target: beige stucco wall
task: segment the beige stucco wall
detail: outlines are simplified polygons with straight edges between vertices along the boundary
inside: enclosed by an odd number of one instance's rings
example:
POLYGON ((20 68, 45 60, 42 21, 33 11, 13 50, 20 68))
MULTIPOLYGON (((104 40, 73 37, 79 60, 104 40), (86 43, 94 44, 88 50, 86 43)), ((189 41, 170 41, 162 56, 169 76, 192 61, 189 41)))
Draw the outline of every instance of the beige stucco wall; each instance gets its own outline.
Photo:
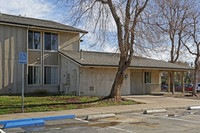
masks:
POLYGON ((68 50, 79 51, 80 48, 79 43, 79 33, 67 33, 61 32, 60 35, 60 43, 59 50, 68 50))
POLYGON ((161 78, 160 71, 158 70, 139 69, 131 69, 130 74, 131 72, 131 78, 130 82, 131 90, 131 94, 147 94, 160 92, 161 84, 161 78), (143 83, 145 82, 144 75, 145 72, 151 72, 151 83, 143 83))
POLYGON ((79 66, 73 63, 69 60, 68 61, 65 57, 61 56, 60 57, 61 62, 60 65, 60 91, 64 94, 75 95, 79 95, 79 66))
POLYGON ((26 93, 30 93, 29 94, 31 93, 42 94, 59 94, 59 86, 57 85, 29 85, 28 88, 28 92, 24 92, 26 93))
MULTIPOLYGON (((27 32, 26 28, 21 28, 12 26, 8 26, 0 25, 0 94, 8 94, 15 93, 13 94, 19 93, 17 94, 21 93, 21 89, 22 81, 21 83, 22 70, 22 66, 23 65, 19 64, 19 52, 26 52, 27 48, 27 40, 26 35, 27 37, 27 32)), ((25 77, 26 75, 26 64, 25 66, 25 77)), ((25 85, 27 81, 25 78, 25 85)), ((25 86, 25 91, 26 89, 26 84, 25 86)))
POLYGON ((151 72, 151 83, 149 83, 145 84, 145 94, 156 93, 160 92, 161 90, 161 74, 159 70, 146 70, 146 72, 151 72))
MULTIPOLYGON (((117 69, 115 68, 84 68, 84 67, 80 69, 80 94, 82 95, 99 96, 105 96, 109 95, 114 79, 117 69)), ((123 95, 129 95, 130 93, 130 72, 128 69, 127 73, 128 75, 127 79, 124 80, 121 93, 123 95)))
POLYGON ((44 65, 58 65, 58 52, 44 52, 43 58, 44 62, 44 65))

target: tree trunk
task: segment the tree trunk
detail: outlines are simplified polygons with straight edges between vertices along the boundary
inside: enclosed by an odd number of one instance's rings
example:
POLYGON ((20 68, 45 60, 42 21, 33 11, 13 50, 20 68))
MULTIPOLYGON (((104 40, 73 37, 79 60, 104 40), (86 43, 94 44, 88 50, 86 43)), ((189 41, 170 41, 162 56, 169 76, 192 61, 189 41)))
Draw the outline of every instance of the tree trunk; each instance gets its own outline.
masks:
POLYGON ((120 59, 118 70, 115 76, 115 79, 113 84, 112 87, 110 94, 110 95, 107 97, 112 98, 117 101, 120 101, 121 99, 121 91, 122 87, 121 89, 123 82, 124 78, 124 74, 127 68, 127 66, 125 70, 125 61, 124 57, 121 56, 120 59))
POLYGON ((171 72, 170 75, 170 90, 172 93, 173 95, 175 93, 174 80, 174 72, 171 72))
POLYGON ((114 82, 112 86, 111 92, 110 93, 109 98, 113 98, 115 100, 119 100, 117 101, 121 100, 121 88, 123 83, 124 77, 124 72, 118 70, 118 72, 116 74, 114 82))
POLYGON ((195 66, 194 79, 194 83, 192 95, 195 96, 197 95, 197 90, 196 90, 198 78, 199 64, 198 59, 199 59, 198 55, 195 60, 195 66))

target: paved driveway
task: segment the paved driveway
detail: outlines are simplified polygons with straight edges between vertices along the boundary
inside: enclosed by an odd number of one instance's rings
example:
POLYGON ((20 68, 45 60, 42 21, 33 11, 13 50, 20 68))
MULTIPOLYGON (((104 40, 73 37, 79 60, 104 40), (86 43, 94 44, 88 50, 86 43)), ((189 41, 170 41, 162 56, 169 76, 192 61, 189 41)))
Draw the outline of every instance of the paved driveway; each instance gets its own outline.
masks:
POLYGON ((143 111, 144 109, 159 108, 185 108, 190 106, 199 105, 200 105, 200 100, 192 99, 182 98, 178 98, 162 96, 143 95, 134 95, 132 96, 125 96, 123 97, 127 99, 143 102, 147 104, 144 105, 136 105, 136 107, 141 108, 141 106, 143 106, 143 111))

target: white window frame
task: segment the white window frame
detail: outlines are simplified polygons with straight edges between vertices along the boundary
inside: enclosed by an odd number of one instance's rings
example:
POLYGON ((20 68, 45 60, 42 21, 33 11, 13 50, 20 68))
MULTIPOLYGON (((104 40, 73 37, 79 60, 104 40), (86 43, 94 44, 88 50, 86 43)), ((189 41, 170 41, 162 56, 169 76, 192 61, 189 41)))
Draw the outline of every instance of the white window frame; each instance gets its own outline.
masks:
POLYGON ((28 34, 27 32, 28 36, 28 47, 27 45, 28 50, 35 51, 41 51, 42 49, 42 44, 43 46, 42 41, 42 37, 43 39, 42 34, 43 33, 39 30, 28 30, 28 34), (39 32, 40 34, 40 49, 34 49, 34 32, 39 32), (29 31, 32 31, 33 33, 33 49, 30 49, 29 46, 29 31))
POLYGON ((44 65, 43 70, 43 85, 46 86, 58 86, 59 84, 59 65, 44 65), (57 84, 45 84, 45 67, 56 67, 57 69, 57 76, 58 76, 57 80, 57 84))
MULTIPOLYGON (((38 86, 38 85, 41 85, 42 82, 42 77, 41 76, 42 69, 41 69, 42 68, 41 65, 28 65, 28 67, 40 67, 40 73, 39 73, 39 77, 40 77, 40 83, 39 84, 30 84, 28 83, 29 86, 38 86)), ((29 78, 29 76, 28 77, 29 78)), ((29 79, 28 80, 29 81, 29 79)), ((28 69, 28 68, 27 69, 28 69)), ((28 70, 27 70, 28 71, 28 70)), ((29 74, 29 73, 28 74, 29 74)))
MULTIPOLYGON (((43 43, 44 41, 43 48, 44 52, 58 52, 59 48, 59 42, 60 44, 59 39, 59 33, 58 32, 44 31, 43 34, 43 41, 44 39, 43 43), (45 33, 50 33, 52 37, 52 34, 57 34, 58 38, 57 50, 46 50, 45 47, 45 33)), ((52 47, 52 39, 51 41, 51 49, 52 47)))

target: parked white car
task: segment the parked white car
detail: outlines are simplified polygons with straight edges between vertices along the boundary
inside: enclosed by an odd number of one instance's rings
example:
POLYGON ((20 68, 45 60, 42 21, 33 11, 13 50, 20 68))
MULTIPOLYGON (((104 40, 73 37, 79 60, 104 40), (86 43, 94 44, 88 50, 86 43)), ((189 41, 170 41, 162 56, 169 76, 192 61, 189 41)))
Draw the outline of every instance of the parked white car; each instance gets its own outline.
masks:
POLYGON ((197 92, 200 92, 200 83, 197 83, 197 88, 196 86, 197 92))

